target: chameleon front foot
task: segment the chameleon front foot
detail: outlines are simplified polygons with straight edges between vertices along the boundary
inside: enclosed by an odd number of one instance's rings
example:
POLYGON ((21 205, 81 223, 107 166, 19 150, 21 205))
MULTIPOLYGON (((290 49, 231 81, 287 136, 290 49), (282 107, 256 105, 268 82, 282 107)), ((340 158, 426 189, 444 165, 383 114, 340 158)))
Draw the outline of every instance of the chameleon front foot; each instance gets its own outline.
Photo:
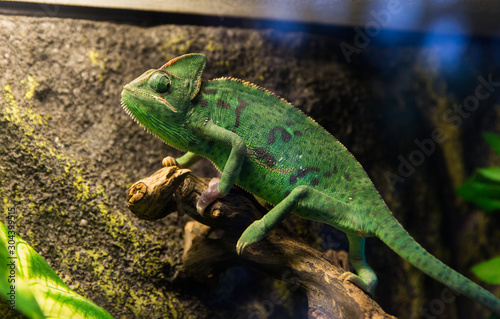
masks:
POLYGON ((200 215, 205 211, 206 207, 216 200, 216 199, 224 197, 224 195, 219 191, 218 187, 220 180, 219 178, 213 178, 210 182, 208 188, 201 195, 196 205, 197 210, 200 215))
POLYGON ((342 273, 339 278, 345 282, 350 282, 355 285, 366 293, 372 297, 373 296, 376 283, 375 281, 375 284, 367 282, 364 279, 357 275, 349 271, 342 273))
POLYGON ((263 239, 267 234, 266 230, 262 226, 261 220, 254 221, 250 226, 249 225, 240 237, 237 243, 236 247, 237 255, 241 255, 245 249, 247 247, 263 239))
POLYGON ((162 164, 165 167, 174 166, 178 166, 175 158, 170 156, 168 156, 164 158, 163 157, 162 164))

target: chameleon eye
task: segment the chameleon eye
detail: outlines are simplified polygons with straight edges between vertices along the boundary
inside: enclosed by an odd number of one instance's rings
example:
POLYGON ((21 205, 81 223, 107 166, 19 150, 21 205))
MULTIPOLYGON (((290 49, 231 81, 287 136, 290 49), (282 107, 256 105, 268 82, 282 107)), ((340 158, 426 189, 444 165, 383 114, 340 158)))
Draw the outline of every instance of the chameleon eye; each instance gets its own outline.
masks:
POLYGON ((171 82, 168 76, 164 73, 154 73, 149 80, 149 86, 154 90, 159 93, 164 93, 168 90, 171 83, 171 82))

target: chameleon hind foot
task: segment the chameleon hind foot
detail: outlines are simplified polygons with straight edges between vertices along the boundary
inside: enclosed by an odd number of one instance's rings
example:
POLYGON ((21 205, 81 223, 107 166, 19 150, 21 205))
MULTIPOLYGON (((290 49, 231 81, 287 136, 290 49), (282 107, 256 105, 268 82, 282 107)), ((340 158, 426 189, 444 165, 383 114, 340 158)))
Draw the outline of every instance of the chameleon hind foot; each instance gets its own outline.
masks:
POLYGON ((349 271, 348 271, 339 276, 339 280, 340 279, 344 282, 350 282, 355 285, 366 293, 370 296, 373 297, 376 284, 370 283, 368 283, 359 276, 349 271))
POLYGON ((203 192, 197 202, 196 207, 197 210, 200 215, 205 211, 206 207, 219 198, 221 198, 225 196, 219 191, 218 187, 220 180, 220 178, 213 178, 209 183, 209 185, 207 189, 203 192))
POLYGON ((351 272, 345 272, 340 277, 344 282, 348 281, 357 286, 372 297, 378 282, 377 276, 371 267, 367 264, 364 252, 366 239, 352 234, 347 234, 350 246, 349 255, 349 260, 357 274, 357 275, 351 272))

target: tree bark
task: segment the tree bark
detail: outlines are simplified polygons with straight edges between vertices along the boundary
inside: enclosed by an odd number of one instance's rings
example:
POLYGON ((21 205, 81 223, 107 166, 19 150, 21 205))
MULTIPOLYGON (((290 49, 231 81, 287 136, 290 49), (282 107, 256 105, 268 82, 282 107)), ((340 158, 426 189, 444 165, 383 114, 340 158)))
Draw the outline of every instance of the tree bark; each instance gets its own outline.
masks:
POLYGON ((198 214, 195 207, 199 196, 207 188, 209 179, 203 179, 191 174, 190 170, 172 166, 166 166, 152 175, 133 184, 128 193, 128 201, 129 209, 140 218, 151 220, 160 219, 176 211, 180 214, 186 214, 205 226, 190 223, 186 225, 186 247, 183 258, 186 272, 198 278, 207 278, 219 269, 241 263, 285 281, 294 289, 300 289, 306 294, 308 301, 308 318, 394 318, 383 311, 380 306, 361 290, 349 282, 344 282, 338 278, 344 271, 326 259, 322 253, 296 238, 292 237, 285 227, 279 226, 261 241, 247 248, 240 257, 235 250, 236 243, 241 234, 253 221, 261 218, 268 211, 250 194, 234 187, 228 195, 208 206, 202 215, 198 214))

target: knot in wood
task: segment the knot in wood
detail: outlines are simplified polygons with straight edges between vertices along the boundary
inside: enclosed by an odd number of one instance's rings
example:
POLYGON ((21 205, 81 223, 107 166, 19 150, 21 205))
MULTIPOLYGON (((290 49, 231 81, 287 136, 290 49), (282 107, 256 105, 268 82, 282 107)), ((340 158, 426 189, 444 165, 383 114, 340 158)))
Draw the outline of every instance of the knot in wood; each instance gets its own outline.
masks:
POLYGON ((142 182, 141 182, 134 184, 130 189, 128 195, 127 202, 128 200, 129 204, 134 204, 138 202, 143 198, 147 191, 147 185, 142 182))
POLYGON ((212 218, 217 218, 221 215, 221 211, 218 209, 214 209, 211 214, 212 216, 212 218))

